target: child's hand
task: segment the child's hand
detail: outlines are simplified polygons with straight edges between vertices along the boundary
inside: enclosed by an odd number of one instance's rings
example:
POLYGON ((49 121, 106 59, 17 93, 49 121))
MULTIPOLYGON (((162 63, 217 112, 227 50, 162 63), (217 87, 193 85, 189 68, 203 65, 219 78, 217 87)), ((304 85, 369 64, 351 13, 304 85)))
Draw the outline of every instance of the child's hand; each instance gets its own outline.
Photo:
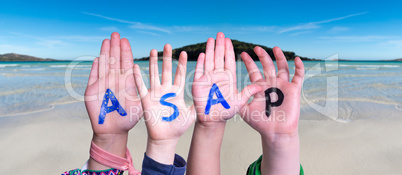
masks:
POLYGON ((114 32, 111 36, 111 40, 105 39, 102 44, 100 55, 100 57, 94 60, 88 82, 88 85, 85 94, 85 103, 90 119, 94 134, 93 141, 96 145, 109 152, 118 156, 125 157, 128 132, 138 121, 142 115, 142 109, 140 100, 137 94, 133 72, 133 60, 131 48, 127 39, 120 40, 120 35, 114 32), (112 101, 105 101, 105 94, 109 88, 123 109, 117 109, 108 113, 104 112, 105 116, 102 117, 101 112, 101 106, 106 102, 107 106, 113 106, 112 101), (125 116, 120 115, 121 112, 125 116))
POLYGON ((148 133, 148 141, 146 153, 148 156, 160 163, 167 164, 173 164, 176 144, 181 135, 190 127, 195 120, 195 112, 193 106, 189 108, 186 105, 184 99, 184 93, 187 59, 186 51, 181 53, 173 84, 172 83, 172 47, 167 43, 164 48, 163 56, 162 77, 162 85, 159 79, 158 64, 158 56, 156 50, 152 50, 150 54, 149 67, 150 85, 150 89, 147 89, 143 81, 140 70, 138 65, 135 65, 135 78, 144 110, 144 115, 148 133))
POLYGON ((206 47, 206 53, 201 53, 199 56, 194 77, 194 82, 192 87, 192 91, 194 102, 197 112, 198 122, 205 124, 221 123, 232 118, 245 104, 249 98, 259 90, 259 86, 250 85, 243 89, 244 90, 240 93, 237 88, 236 71, 236 64, 233 46, 231 40, 225 37, 223 33, 218 33, 216 41, 216 49, 215 46, 214 38, 209 38, 206 47), (208 104, 208 100, 217 99, 216 92, 215 90, 210 97, 210 91, 214 84, 218 87, 223 96, 225 102, 208 104), (207 109, 207 105, 211 107, 207 109))
POLYGON ((298 56, 295 60, 295 74, 291 82, 289 82, 289 68, 285 57, 282 51, 277 46, 273 49, 278 68, 278 75, 276 76, 273 62, 267 53, 260 46, 253 49, 260 59, 260 61, 263 66, 265 80, 262 76, 257 66, 247 53, 242 53, 242 57, 249 73, 252 84, 258 85, 264 89, 255 95, 253 101, 242 108, 240 114, 247 123, 261 134, 263 153, 261 165, 261 174, 298 174, 300 169, 299 158, 299 147, 298 124, 300 112, 300 96, 302 83, 304 75, 304 67, 302 62, 298 56))
POLYGON ((256 47, 254 50, 258 56, 263 67, 265 80, 264 79, 255 63, 249 55, 244 51, 241 56, 249 73, 251 82, 262 87, 261 91, 255 95, 253 101, 242 108, 240 114, 246 122, 263 136, 265 136, 274 140, 278 137, 284 136, 288 137, 297 134, 299 116, 300 112, 300 96, 302 83, 304 75, 304 67, 302 61, 298 57, 294 60, 295 64, 295 74, 291 82, 289 82, 289 68, 285 57, 280 48, 276 47, 273 50, 276 60, 278 68, 278 75, 275 74, 275 67, 273 62, 269 55, 261 47, 256 47), (265 91, 271 88, 275 88, 279 89, 276 93, 274 92, 269 93, 270 98, 268 103, 278 103, 268 107, 269 109, 267 113, 267 103, 265 91), (283 98, 281 99, 281 91, 283 94, 283 98), (266 116, 268 112, 270 115, 266 116))

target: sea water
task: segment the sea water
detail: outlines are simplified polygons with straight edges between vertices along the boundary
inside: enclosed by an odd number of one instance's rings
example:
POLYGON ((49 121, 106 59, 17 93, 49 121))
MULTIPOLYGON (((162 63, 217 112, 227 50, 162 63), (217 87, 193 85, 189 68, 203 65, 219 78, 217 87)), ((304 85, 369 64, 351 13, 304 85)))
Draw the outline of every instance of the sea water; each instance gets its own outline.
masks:
MULTIPOLYGON (((381 117, 396 116, 402 116, 402 62, 372 61, 304 61, 306 75, 302 89, 301 104, 301 119, 310 120, 333 120, 343 122, 381 117)), ((92 64, 89 60, 80 62, 0 62, 0 116, 14 116, 20 114, 52 109, 54 105, 78 102, 82 102, 92 64)), ((185 95, 185 100, 188 105, 192 104, 191 88, 196 62, 188 62, 185 95)), ((242 62, 237 62, 237 86, 239 90, 250 83, 247 71, 242 62)), ((149 87, 149 66, 147 61, 135 61, 141 67, 142 73, 146 86, 149 87)), ((295 69, 293 61, 288 61, 291 79, 295 69)), ((163 62, 159 62, 160 74, 163 62)), ((262 70, 262 66, 257 62, 258 67, 262 70)), ((173 65, 175 72, 176 61, 173 65)))

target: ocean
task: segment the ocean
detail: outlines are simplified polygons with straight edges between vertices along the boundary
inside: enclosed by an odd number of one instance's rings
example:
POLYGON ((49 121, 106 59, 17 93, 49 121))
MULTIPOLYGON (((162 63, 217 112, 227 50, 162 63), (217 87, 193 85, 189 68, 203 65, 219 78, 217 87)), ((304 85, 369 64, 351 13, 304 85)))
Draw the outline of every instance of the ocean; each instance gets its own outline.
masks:
MULTIPOLYGON (((339 122, 350 122, 356 120, 362 120, 386 117, 402 117, 402 62, 380 61, 304 61, 306 75, 302 90, 301 105, 301 120, 333 120, 339 122)), ((92 62, 88 61, 80 62, 0 62, 0 117, 14 116, 27 113, 53 109, 55 105, 82 102, 92 62)), ((191 86, 196 62, 188 62, 185 100, 189 106, 192 102, 191 93, 191 86)), ((250 84, 245 66, 242 62, 237 62, 237 70, 238 88, 242 89, 246 85, 250 84)), ((140 65, 145 83, 149 88, 148 71, 148 61, 136 61, 135 63, 140 65)), ((289 60, 290 74, 294 75, 294 63, 289 60)), ((257 64, 262 71, 262 66, 258 62, 257 64)), ((162 66, 162 62, 159 62, 159 70, 162 66)), ((174 70, 177 62, 173 64, 174 70)))

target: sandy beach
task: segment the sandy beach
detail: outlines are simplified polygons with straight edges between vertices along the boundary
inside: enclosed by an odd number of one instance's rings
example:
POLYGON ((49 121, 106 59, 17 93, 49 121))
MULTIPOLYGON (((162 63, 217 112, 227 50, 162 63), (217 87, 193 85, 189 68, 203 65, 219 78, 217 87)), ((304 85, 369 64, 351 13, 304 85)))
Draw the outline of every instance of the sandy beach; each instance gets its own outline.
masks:
MULTIPOLYGON (((347 123, 341 123, 330 120, 301 120, 299 126, 301 146, 300 159, 306 174, 317 175, 324 175, 387 174, 400 174, 402 167, 398 165, 402 164, 402 140, 400 136, 402 132, 402 119, 398 117, 390 117, 355 121, 347 123)), ((89 157, 88 153, 92 132, 83 102, 69 104, 58 105, 52 110, 17 116, 0 118, 0 158, 1 171, 5 174, 23 174, 28 173, 49 175, 54 174, 60 174, 64 171, 81 167, 89 157)), ((260 135, 238 118, 228 121, 222 149, 222 174, 245 174, 248 165, 261 155, 260 135)), ((140 121, 130 132, 128 146, 132 154, 135 167, 141 169, 143 154, 145 150, 147 133, 144 122, 140 121)), ((179 141, 176 152, 183 157, 187 157, 192 134, 192 128, 190 128, 179 141)))

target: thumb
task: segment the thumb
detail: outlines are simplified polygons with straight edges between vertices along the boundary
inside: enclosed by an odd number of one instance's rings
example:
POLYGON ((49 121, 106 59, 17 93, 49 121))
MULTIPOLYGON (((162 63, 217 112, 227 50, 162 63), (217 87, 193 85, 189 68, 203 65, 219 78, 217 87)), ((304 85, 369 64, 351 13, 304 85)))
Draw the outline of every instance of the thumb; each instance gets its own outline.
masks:
POLYGON ((263 90, 263 87, 257 84, 253 84, 255 83, 251 84, 245 87, 241 92, 241 103, 240 105, 241 107, 245 105, 251 96, 252 96, 263 90))

